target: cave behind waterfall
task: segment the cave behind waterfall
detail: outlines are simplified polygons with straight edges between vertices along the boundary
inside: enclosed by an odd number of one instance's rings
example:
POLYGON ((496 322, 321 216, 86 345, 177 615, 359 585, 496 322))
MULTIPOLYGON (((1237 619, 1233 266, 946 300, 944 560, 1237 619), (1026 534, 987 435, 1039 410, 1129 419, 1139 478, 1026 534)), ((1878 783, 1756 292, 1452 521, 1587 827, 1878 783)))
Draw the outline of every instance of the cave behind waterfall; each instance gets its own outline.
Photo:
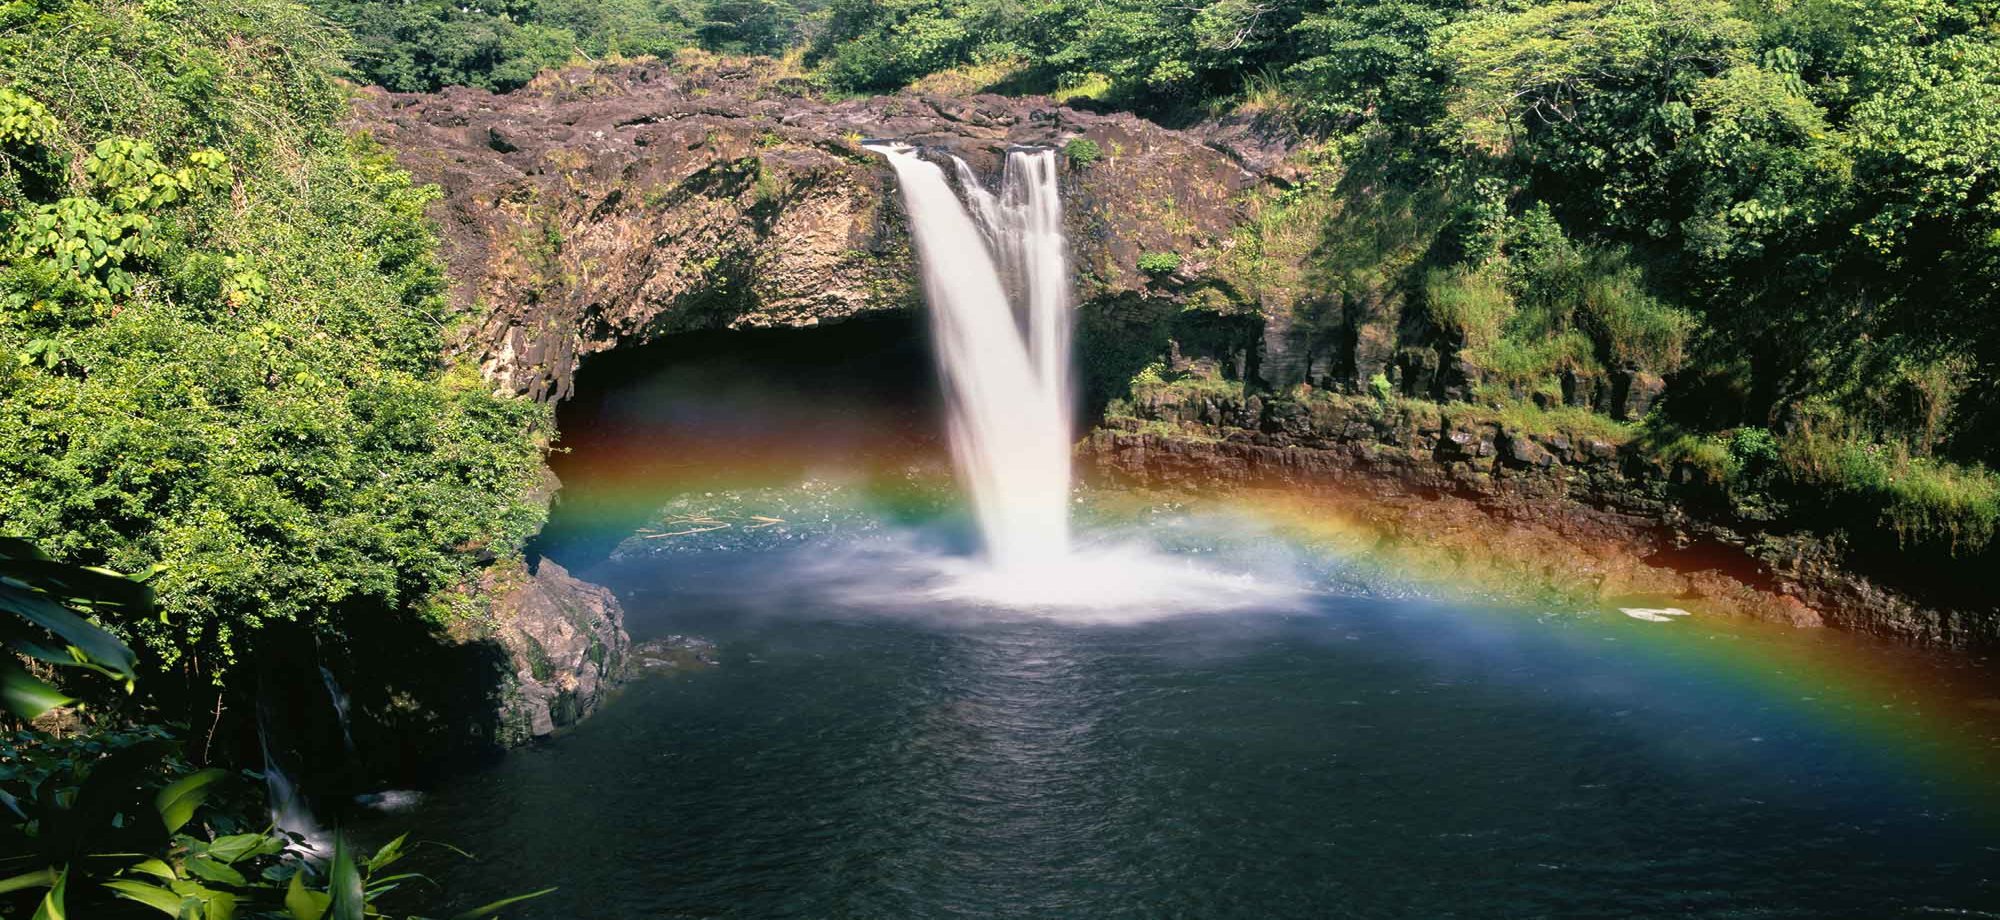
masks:
POLYGON ((573 396, 557 408, 559 439, 549 464, 564 485, 534 550, 575 571, 598 564, 667 500, 690 491, 787 485, 809 477, 849 479, 879 475, 911 465, 940 466, 947 460, 937 378, 921 314, 898 314, 809 328, 694 332, 593 356, 579 369, 573 396))

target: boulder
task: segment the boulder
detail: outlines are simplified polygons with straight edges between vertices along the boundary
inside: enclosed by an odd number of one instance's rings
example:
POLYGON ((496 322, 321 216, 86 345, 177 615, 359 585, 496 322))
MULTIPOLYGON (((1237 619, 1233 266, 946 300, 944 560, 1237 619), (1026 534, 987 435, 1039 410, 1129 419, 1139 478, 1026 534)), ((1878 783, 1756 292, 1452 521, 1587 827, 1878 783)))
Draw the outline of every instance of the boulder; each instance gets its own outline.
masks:
POLYGON ((576 579, 554 562, 545 558, 532 563, 504 563, 490 570, 481 586, 490 598, 491 637, 506 650, 512 665, 512 685, 501 688, 498 742, 507 747, 548 735, 593 713, 625 677, 630 641, 623 627, 622 607, 610 590, 576 579))

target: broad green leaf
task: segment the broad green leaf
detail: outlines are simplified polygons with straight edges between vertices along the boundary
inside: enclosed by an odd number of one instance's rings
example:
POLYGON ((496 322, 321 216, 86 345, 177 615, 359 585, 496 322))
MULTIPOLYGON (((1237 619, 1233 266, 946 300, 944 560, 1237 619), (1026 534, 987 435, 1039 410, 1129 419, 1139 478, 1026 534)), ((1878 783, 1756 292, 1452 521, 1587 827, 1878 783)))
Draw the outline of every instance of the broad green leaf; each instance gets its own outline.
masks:
POLYGON ((54 886, 58 879, 58 873, 53 869, 44 869, 20 874, 0 880, 0 894, 31 888, 54 886))
POLYGON ((66 920, 65 899, 67 872, 66 867, 57 877, 31 920, 66 920))
POLYGON ((236 886, 246 885, 247 881, 242 874, 230 866, 206 856, 196 856, 188 859, 185 864, 189 872, 207 881, 236 886))
POLYGON ((455 915, 451 920, 480 920, 494 915, 503 909, 514 904, 547 895, 558 889, 551 887, 539 891, 507 898, 455 915))
POLYGON ((134 880, 120 879, 103 883, 119 897, 140 903, 176 918, 181 917, 183 905, 188 899, 172 891, 134 880))
MULTIPOLYGON (((25 560, 46 561, 49 557, 32 541, 18 537, 0 536, 0 558, 12 560, 25 560)), ((36 340, 42 342, 47 340, 36 340)))
POLYGON ((73 613, 46 595, 21 588, 0 579, 0 610, 10 611, 49 631, 80 650, 92 660, 128 678, 132 677, 136 658, 132 650, 116 637, 73 613))
POLYGON ((305 873, 302 869, 293 875, 287 889, 284 901, 286 909, 294 920, 320 920, 326 914, 331 901, 330 895, 308 889, 304 883, 305 873))
POLYGON ((133 865, 129 870, 144 873, 169 882, 176 881, 178 877, 170 865, 157 858, 149 858, 133 865))
POLYGON ((384 845, 368 860, 367 867, 371 875, 380 871, 387 866, 401 858, 403 846, 408 836, 406 832, 384 845))
POLYGON ((232 864, 248 855, 268 855, 283 849, 283 841, 258 833, 223 836, 207 844, 207 855, 226 864, 232 864))
POLYGON ((235 915, 237 904, 237 899, 235 895, 224 892, 214 892, 206 902, 204 920, 231 920, 235 915))
POLYGON ((154 600, 151 589, 142 578, 129 578, 124 574, 104 568, 77 565, 44 559, 25 559, 0 553, 0 576, 44 590, 61 603, 140 609, 149 608, 154 600))
POLYGON ((0 705, 24 720, 34 719, 53 708, 71 703, 74 699, 65 695, 36 678, 19 665, 10 653, 0 652, 0 705))
POLYGON ((217 768, 211 768, 188 775, 163 788, 155 798, 155 805, 167 829, 171 833, 186 825, 200 806, 205 802, 209 792, 209 787, 227 775, 227 771, 217 768))

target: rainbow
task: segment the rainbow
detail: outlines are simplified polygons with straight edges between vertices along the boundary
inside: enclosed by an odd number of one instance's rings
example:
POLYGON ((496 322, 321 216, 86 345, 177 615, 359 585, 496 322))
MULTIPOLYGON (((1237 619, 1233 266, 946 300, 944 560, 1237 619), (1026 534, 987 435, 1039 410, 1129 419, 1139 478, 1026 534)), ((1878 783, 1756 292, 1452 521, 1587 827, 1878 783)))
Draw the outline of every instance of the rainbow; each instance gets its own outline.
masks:
MULTIPOLYGON (((1401 533, 1364 497, 1262 490, 1192 496, 1104 489, 1085 491, 1085 527, 1105 527, 1138 520, 1164 506, 1196 515, 1224 514, 1247 518, 1311 557, 1340 560, 1344 569, 1455 607, 1468 617, 1550 616, 1583 627, 1593 639, 1623 642, 1621 652, 1846 739, 1855 750, 1994 821, 2000 817, 2000 687, 1989 659, 1962 653, 1930 652, 1833 629, 1805 629, 1770 623, 1722 605, 1648 595, 1614 596, 1548 557, 1562 549, 1534 541, 1511 542, 1503 525, 1470 522, 1453 540, 1401 533), (1694 616, 1647 624, 1618 615, 1618 606, 1690 606, 1694 616)), ((582 444, 555 463, 566 485, 551 531, 613 544, 646 527, 658 532, 657 509, 690 496, 758 488, 787 489, 805 480, 836 484, 858 507, 891 520, 922 522, 963 513, 941 446, 883 438, 861 450, 803 454, 777 440, 693 450, 680 438, 677 450, 611 437, 582 444)))

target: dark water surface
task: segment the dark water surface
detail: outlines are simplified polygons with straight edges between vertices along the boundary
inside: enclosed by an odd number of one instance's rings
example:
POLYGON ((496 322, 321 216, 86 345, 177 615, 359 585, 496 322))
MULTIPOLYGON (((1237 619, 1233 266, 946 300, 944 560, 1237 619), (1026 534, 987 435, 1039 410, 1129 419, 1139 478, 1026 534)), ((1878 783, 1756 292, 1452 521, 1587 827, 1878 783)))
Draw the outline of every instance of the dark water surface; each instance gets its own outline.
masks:
POLYGON ((1873 701, 1825 702, 1803 679, 1775 680, 1668 632, 1702 625, 1641 623, 1613 615, 1545 616, 1364 596, 1319 596, 1302 609, 1093 625, 920 606, 887 616, 784 578, 811 548, 629 559, 590 573, 625 596, 635 638, 692 632, 721 642, 720 668, 644 679, 575 731, 433 793, 412 822, 483 857, 445 872, 451 890, 486 895, 556 884, 562 889, 513 915, 540 918, 797 917, 1834 917, 1993 916, 2000 908, 2000 826, 1927 737, 1870 722, 1873 701))

